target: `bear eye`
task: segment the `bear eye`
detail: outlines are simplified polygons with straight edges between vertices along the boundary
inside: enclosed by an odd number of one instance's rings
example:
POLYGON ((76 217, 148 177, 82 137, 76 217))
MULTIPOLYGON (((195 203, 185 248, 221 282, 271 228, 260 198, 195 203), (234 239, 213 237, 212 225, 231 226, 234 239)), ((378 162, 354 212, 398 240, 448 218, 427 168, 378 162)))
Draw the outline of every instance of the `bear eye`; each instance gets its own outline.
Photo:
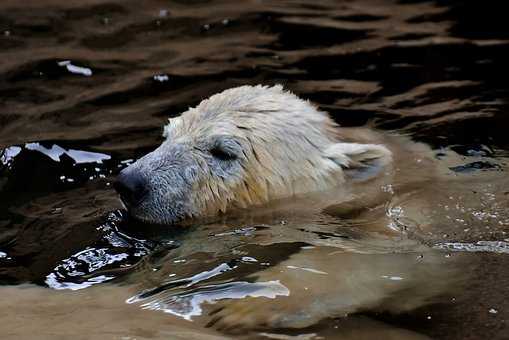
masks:
POLYGON ((239 141, 234 138, 230 136, 222 135, 213 136, 209 145, 209 152, 213 157, 214 159, 226 162, 232 162, 237 160, 241 158, 243 153, 242 151, 242 147, 239 141))
POLYGON ((237 155, 228 151, 229 150, 225 150, 218 146, 216 146, 211 149, 210 150, 211 155, 215 158, 224 161, 231 161, 236 159, 237 155))

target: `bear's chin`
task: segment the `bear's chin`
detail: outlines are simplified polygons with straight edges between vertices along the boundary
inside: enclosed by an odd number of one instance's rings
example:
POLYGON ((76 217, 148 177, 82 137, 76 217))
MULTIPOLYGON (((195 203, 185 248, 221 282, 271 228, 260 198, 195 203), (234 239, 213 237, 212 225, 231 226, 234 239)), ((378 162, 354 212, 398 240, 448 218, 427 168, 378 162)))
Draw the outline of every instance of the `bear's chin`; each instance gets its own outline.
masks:
POLYGON ((176 229, 181 229, 192 224, 188 219, 161 220, 154 219, 142 216, 138 216, 127 209, 122 210, 123 219, 122 224, 122 229, 131 231, 138 231, 136 232, 144 231, 176 229))

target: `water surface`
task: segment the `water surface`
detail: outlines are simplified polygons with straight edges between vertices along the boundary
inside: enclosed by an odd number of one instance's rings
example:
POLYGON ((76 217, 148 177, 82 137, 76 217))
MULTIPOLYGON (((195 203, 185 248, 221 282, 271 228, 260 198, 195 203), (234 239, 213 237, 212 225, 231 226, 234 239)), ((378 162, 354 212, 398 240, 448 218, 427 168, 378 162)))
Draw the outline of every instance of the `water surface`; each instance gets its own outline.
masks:
POLYGON ((374 339, 468 339, 508 337, 509 242, 507 105, 508 85, 509 34, 503 5, 456 1, 402 1, 380 0, 330 1, 114 1, 3 1, 0 5, 0 269, 0 333, 2 338, 225 339, 374 339), (379 193, 384 200, 366 209, 346 209, 342 206, 318 212, 308 208, 313 204, 293 202, 282 209, 254 209, 245 215, 195 223, 183 229, 149 226, 127 221, 110 183, 121 169, 160 144, 164 122, 212 94, 234 85, 281 83, 300 96, 314 102, 344 127, 367 127, 394 136, 395 146, 407 149, 390 180, 348 189, 351 197, 365 199, 369 193, 379 193))

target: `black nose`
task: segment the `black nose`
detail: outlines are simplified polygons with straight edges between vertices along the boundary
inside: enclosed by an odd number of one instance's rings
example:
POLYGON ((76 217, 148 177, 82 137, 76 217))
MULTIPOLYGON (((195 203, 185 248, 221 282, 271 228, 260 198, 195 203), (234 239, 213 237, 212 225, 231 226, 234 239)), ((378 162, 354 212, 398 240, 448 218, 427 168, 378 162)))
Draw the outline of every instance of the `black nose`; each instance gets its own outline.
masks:
POLYGON ((113 184, 114 188, 119 194, 122 200, 126 205, 130 206, 134 206, 141 202, 146 195, 148 191, 147 183, 143 176, 139 172, 135 171, 128 171, 128 172, 124 169, 118 176, 116 180, 113 184))

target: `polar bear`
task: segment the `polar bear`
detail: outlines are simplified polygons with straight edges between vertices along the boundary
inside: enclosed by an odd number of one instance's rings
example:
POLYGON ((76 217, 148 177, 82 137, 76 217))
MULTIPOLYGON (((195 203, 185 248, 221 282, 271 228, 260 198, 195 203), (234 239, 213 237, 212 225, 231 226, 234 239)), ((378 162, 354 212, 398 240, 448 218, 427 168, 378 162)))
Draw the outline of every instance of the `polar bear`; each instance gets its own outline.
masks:
MULTIPOLYGON (((463 279, 458 270, 462 262, 460 257, 449 258, 408 237, 412 233, 398 208, 391 212, 391 198, 397 193, 411 192, 423 187, 435 176, 430 147, 400 137, 376 132, 367 128, 343 128, 334 123, 325 112, 278 86, 240 86, 215 95, 170 121, 164 130, 165 141, 156 149, 122 171, 115 186, 131 215, 142 221, 163 225, 179 225, 191 220, 195 226, 182 240, 182 246, 169 253, 156 273, 143 273, 143 280, 163 282, 154 289, 145 290, 128 301, 144 303, 144 308, 161 309, 171 314, 183 316, 187 307, 194 306, 187 318, 202 315, 201 305, 209 303, 212 310, 210 317, 203 315, 205 323, 227 332, 266 328, 303 328, 311 326, 323 319, 373 311, 397 313, 410 311, 435 301, 435 297, 442 296, 453 286, 458 288, 463 279), (226 263, 202 273, 204 263, 194 261, 196 276, 167 282, 167 274, 177 275, 173 258, 193 258, 196 253, 207 254, 212 258, 251 252, 242 249, 248 245, 277 250, 276 262, 246 277, 246 281, 200 287, 200 281, 222 276, 226 263), (236 236, 235 227, 256 223, 264 225, 250 236, 236 236), (352 217, 363 224, 348 229, 340 220, 352 217), (201 218, 215 217, 204 224, 201 218), (182 292, 177 289, 183 284, 188 288, 182 292), (246 296, 246 286, 251 293, 246 296)), ((431 223, 419 200, 412 216, 423 215, 417 229, 431 223)))
POLYGON ((308 102, 285 90, 279 85, 270 87, 257 85, 233 88, 212 96, 175 118, 170 119, 164 130, 165 141, 156 149, 123 170, 114 185, 132 216, 144 222, 171 225, 187 219, 219 215, 242 208, 265 204, 285 198, 326 191, 343 185, 351 174, 355 177, 372 177, 391 163, 391 152, 383 145, 371 142, 369 134, 350 135, 346 129, 342 130, 329 116, 308 102))

